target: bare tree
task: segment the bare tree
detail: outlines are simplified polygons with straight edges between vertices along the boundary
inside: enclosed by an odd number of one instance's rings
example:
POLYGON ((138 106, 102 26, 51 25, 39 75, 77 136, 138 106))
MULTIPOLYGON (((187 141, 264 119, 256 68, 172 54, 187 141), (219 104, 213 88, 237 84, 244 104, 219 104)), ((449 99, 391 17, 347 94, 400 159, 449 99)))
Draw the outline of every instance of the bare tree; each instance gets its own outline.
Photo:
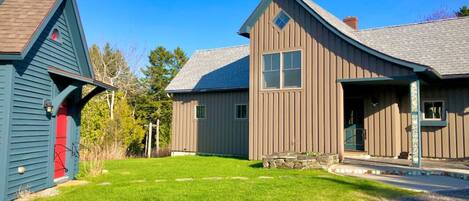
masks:
POLYGON ((442 7, 434 11, 430 14, 429 15, 424 17, 423 20, 424 22, 428 22, 440 20, 446 19, 455 18, 456 16, 454 12, 449 10, 449 9, 445 7, 442 7))
MULTIPOLYGON (((125 97, 130 93, 134 92, 137 87, 138 81, 128 64, 125 58, 134 58, 134 62, 138 63, 142 56, 139 56, 137 53, 136 48, 131 48, 125 54, 119 50, 114 49, 107 43, 102 50, 96 45, 94 45, 90 48, 90 52, 92 63, 94 67, 95 73, 96 78, 101 81, 117 87, 123 92, 125 97)), ((114 107, 116 99, 116 91, 106 91, 105 97, 109 110, 110 119, 113 120, 114 118, 114 107)))

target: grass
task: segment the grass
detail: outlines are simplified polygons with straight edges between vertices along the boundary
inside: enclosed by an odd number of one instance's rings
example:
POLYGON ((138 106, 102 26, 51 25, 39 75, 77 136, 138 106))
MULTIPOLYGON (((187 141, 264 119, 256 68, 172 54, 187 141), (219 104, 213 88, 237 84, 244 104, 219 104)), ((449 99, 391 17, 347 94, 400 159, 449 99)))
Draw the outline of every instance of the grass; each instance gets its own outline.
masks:
POLYGON ((333 175, 321 170, 297 170, 263 169, 261 162, 229 158, 192 156, 190 157, 181 157, 154 159, 133 159, 118 161, 107 161, 104 166, 109 173, 93 178, 87 177, 79 178, 91 182, 82 186, 60 187, 61 194, 57 196, 44 199, 48 201, 61 200, 75 201, 82 200, 114 200, 118 201, 127 200, 255 200, 378 200, 414 195, 415 193, 389 186, 384 184, 358 178, 333 175), (221 180, 203 180, 208 177, 221 177, 221 180), (175 181, 179 178, 192 178, 192 181, 175 181), (235 179, 231 177, 244 177, 248 180, 235 179), (101 185, 104 183, 110 183, 110 185, 101 185), (262 179, 258 177, 272 177, 262 179))

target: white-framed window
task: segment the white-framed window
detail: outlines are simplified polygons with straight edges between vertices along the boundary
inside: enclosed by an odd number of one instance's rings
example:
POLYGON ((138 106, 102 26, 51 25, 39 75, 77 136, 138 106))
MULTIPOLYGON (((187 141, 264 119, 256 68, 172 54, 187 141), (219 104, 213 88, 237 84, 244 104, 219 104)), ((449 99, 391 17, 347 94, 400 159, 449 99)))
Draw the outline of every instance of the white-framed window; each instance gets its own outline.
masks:
POLYGON ((62 42, 61 34, 59 30, 56 28, 54 28, 51 32, 49 38, 53 41, 60 43, 62 42))
POLYGON ((267 54, 263 56, 264 65, 263 70, 263 74, 264 82, 263 87, 266 89, 276 89, 280 88, 280 53, 276 53, 272 54, 267 54))
POLYGON ((302 88, 302 59, 301 50, 292 51, 277 53, 271 53, 263 55, 263 89, 279 89, 298 88, 302 88))
POLYGON ((291 18, 284 10, 280 11, 274 19, 273 22, 277 27, 278 28, 281 30, 287 25, 291 18))
POLYGON ((197 105, 195 108, 195 118, 198 119, 206 119, 206 106, 204 105, 197 105))
POLYGON ((248 113, 247 108, 247 104, 236 104, 235 107, 235 119, 247 119, 247 115, 248 113))
POLYGON ((423 101, 423 119, 426 120, 436 120, 440 121, 445 119, 444 115, 445 111, 444 105, 445 107, 444 101, 440 100, 430 100, 426 101, 423 101))

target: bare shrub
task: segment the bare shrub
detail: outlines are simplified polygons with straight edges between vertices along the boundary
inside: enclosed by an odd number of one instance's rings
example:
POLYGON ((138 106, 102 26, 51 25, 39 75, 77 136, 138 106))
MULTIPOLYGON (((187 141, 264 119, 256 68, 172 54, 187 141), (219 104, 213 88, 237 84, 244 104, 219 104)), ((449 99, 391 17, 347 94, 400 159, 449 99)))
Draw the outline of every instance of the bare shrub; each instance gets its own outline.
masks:
POLYGON ((32 192, 30 190, 29 186, 20 186, 19 190, 18 188, 17 197, 17 201, 28 201, 33 200, 32 192))

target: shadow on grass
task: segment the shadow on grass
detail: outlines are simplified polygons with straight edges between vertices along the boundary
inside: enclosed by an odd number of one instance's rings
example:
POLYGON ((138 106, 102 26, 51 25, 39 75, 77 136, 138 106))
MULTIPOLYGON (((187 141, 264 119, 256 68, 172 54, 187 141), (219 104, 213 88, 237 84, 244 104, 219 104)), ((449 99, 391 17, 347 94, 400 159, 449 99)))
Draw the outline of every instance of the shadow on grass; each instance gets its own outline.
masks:
POLYGON ((372 181, 364 180, 360 179, 353 182, 346 181, 342 179, 323 177, 325 178, 317 178, 319 179, 327 181, 346 186, 350 187, 352 189, 356 189, 361 191, 365 194, 373 197, 380 196, 380 197, 388 199, 393 198, 398 198, 402 197, 411 196, 416 194, 409 191, 407 191, 403 189, 386 187, 384 185, 386 184, 380 185, 375 185, 377 184, 372 185, 370 182, 372 181))
POLYGON ((248 159, 247 157, 239 156, 227 156, 221 155, 205 154, 198 154, 195 156, 210 158, 222 158, 231 159, 242 160, 247 161, 248 159))
POLYGON ((263 163, 261 162, 257 162, 259 163, 256 163, 249 165, 251 168, 255 168, 258 169, 263 168, 263 163))

